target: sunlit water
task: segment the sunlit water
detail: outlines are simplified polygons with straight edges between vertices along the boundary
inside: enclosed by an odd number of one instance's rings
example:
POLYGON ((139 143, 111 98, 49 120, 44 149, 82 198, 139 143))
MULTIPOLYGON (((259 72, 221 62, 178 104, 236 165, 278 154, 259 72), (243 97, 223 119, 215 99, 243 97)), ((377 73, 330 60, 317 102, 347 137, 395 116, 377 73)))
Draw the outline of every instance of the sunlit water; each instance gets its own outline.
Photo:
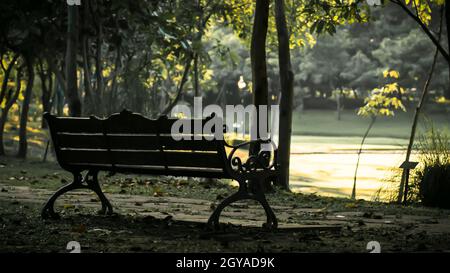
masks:
MULTIPOLYGON (((353 179, 357 158, 357 152, 361 138, 351 137, 322 137, 294 136, 292 142, 291 154, 290 185, 292 190, 307 193, 314 193, 327 196, 350 197, 353 185, 353 179)), ((402 139, 378 138, 369 138, 361 156, 357 179, 356 191, 358 199, 374 200, 379 189, 395 188, 399 185, 387 181, 387 178, 392 177, 396 168, 404 161, 407 141, 402 139)))

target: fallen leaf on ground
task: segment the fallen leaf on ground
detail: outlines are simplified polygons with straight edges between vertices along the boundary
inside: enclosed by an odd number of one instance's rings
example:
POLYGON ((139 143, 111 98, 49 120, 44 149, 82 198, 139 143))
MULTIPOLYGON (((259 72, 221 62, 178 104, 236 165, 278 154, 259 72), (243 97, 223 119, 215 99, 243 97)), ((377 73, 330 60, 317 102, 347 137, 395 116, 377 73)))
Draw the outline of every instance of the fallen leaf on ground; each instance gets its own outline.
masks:
POLYGON ((71 209, 75 207, 74 205, 70 204, 64 204, 63 207, 65 209, 71 209))
POLYGON ((76 226, 71 230, 74 232, 81 233, 85 233, 86 231, 86 226, 83 224, 81 224, 76 226))

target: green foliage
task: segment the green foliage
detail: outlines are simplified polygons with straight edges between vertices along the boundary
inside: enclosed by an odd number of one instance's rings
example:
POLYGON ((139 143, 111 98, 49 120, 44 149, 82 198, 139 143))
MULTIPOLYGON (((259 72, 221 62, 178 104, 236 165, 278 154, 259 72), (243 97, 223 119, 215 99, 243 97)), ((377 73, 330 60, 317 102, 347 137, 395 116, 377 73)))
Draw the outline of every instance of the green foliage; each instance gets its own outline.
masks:
MULTIPOLYGON (((408 199, 416 202, 423 201, 423 198, 428 198, 427 202, 432 203, 437 201, 429 194, 433 193, 435 195, 440 193, 432 192, 437 190, 438 191, 443 189, 439 187, 450 181, 436 181, 430 177, 425 178, 426 173, 428 171, 436 172, 438 170, 444 170, 449 168, 450 164, 450 136, 448 128, 439 129, 434 126, 432 121, 427 119, 427 123, 431 125, 426 127, 426 131, 419 136, 419 140, 417 144, 419 166, 412 172, 412 178, 411 189, 409 193, 408 199)), ((448 183, 445 187, 448 189, 448 183)), ((443 192, 440 194, 449 194, 443 192)))
POLYGON ((363 0, 316 0, 312 1, 307 1, 303 10, 299 11, 301 15, 300 17, 307 23, 310 28, 310 32, 319 34, 324 33, 332 34, 336 33, 336 26, 340 25, 358 23, 367 22, 370 15, 368 7, 363 0))
POLYGON ((421 168, 422 170, 428 167, 442 167, 450 164, 450 135, 448 131, 448 128, 439 130, 434 127, 430 121, 431 124, 428 129, 424 134, 420 135, 418 144, 419 156, 419 161, 421 164, 421 168))
MULTIPOLYGON (((375 117, 378 116, 394 116, 395 112, 394 111, 398 109, 406 111, 406 109, 401 101, 400 96, 406 91, 395 82, 391 82, 386 84, 382 87, 373 89, 370 96, 365 100, 365 105, 358 110, 358 115, 375 117)), ((399 74, 396 70, 387 70, 383 73, 385 78, 398 80, 399 74)))
MULTIPOLYGON (((386 67, 395 67, 402 76, 398 83, 405 88, 407 92, 403 97, 405 103, 417 98, 421 89, 425 82, 432 59, 433 45, 426 35, 415 25, 411 23, 411 18, 402 15, 402 11, 392 4, 381 9, 372 8, 371 12, 370 23, 357 24, 342 26, 338 26, 336 34, 332 36, 324 35, 317 37, 315 46, 311 48, 307 47, 292 51, 292 60, 296 81, 296 85, 301 87, 306 96, 317 97, 316 93, 323 97, 330 97, 333 90, 338 89, 353 89, 358 98, 365 98, 367 91, 377 87, 381 79, 380 75, 386 67)), ((443 95, 449 84, 448 73, 448 63, 439 55, 434 76, 430 86, 430 95, 436 99, 443 95)), ((441 39, 446 41, 446 36, 441 39)))
MULTIPOLYGON (((111 106, 110 112, 127 108, 153 116, 159 114, 160 109, 169 99, 174 97, 187 60, 194 53, 199 56, 199 76, 202 93, 209 103, 215 102, 222 89, 231 102, 238 102, 251 91, 251 75, 248 50, 255 5, 255 0, 200 0, 196 1, 178 0, 174 1, 130 0, 90 0, 91 10, 85 15, 84 5, 79 7, 81 28, 80 43, 86 38, 90 65, 92 86, 96 88, 95 63, 97 47, 102 49, 102 73, 105 89, 101 92, 94 91, 105 106, 111 106), (249 88, 240 93, 235 85, 242 74, 249 88), (103 36, 97 41, 99 23, 103 36)), ((310 1, 285 1, 288 26, 291 34, 292 62, 295 75, 295 90, 296 106, 305 95, 329 97, 335 89, 353 89, 357 97, 363 98, 367 91, 378 86, 380 71, 385 67, 396 67, 403 76, 399 84, 410 90, 422 84, 424 72, 431 57, 423 53, 431 47, 425 36, 418 31, 411 31, 411 22, 398 15, 399 10, 387 6, 383 9, 369 8, 365 0, 315 0, 310 1)), ((28 50, 45 62, 45 54, 54 56, 61 71, 65 52, 65 45, 67 6, 64 1, 3 0, 0 4, 2 10, 0 31, 5 34, 0 37, 0 48, 3 53, 28 50)), ((271 97, 276 100, 279 89, 276 31, 272 4, 269 26, 268 48, 268 68, 271 97)), ((431 88, 440 92, 449 82, 440 59, 431 88)), ((186 85, 183 99, 189 102, 192 98, 192 72, 186 85)), ((81 93, 85 94, 84 86, 80 85, 81 93)), ((94 113, 101 107, 93 106, 94 113)), ((432 0, 431 5, 442 4, 432 0)), ((80 72, 83 64, 78 64, 80 72)))
POLYGON ((417 15, 420 20, 427 25, 431 24, 432 16, 432 6, 435 5, 440 6, 445 4, 445 0, 407 0, 401 1, 403 0, 397 0, 404 2, 405 5, 410 7, 417 15))

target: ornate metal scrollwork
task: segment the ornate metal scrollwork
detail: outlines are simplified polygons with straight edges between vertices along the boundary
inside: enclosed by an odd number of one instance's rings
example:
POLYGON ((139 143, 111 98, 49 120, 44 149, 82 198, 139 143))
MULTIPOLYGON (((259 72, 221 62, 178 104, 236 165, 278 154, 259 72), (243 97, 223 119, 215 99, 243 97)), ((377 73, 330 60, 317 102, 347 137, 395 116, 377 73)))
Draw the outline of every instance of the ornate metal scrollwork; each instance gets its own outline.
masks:
POLYGON ((265 140, 260 139, 253 141, 246 142, 235 146, 227 144, 225 145, 233 149, 228 156, 228 164, 230 168, 234 171, 239 174, 245 174, 254 172, 258 170, 272 170, 277 167, 276 164, 276 156, 277 148, 274 142, 269 139, 265 140), (235 155, 236 151, 243 147, 254 144, 270 144, 271 144, 272 151, 264 150, 259 151, 259 153, 255 155, 251 155, 243 162, 239 156, 235 155), (274 156, 271 156, 272 152, 274 156))

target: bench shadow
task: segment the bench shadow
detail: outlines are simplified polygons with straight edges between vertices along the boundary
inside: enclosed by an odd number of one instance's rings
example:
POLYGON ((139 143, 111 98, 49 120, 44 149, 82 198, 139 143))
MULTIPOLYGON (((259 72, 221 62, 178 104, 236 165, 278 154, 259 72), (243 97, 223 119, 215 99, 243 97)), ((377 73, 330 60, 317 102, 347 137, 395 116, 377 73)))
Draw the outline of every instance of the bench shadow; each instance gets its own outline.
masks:
POLYGON ((212 229, 205 223, 183 220, 176 220, 170 215, 164 218, 157 218, 152 216, 130 215, 115 214, 110 216, 105 216, 89 214, 73 214, 62 217, 60 220, 48 220, 59 222, 63 224, 82 223, 88 227, 84 233, 89 234, 95 234, 95 230, 106 232, 112 237, 119 236, 126 238, 127 234, 144 238, 157 238, 164 241, 189 239, 189 241, 204 240, 212 240, 222 244, 227 244, 233 242, 248 241, 246 242, 274 239, 278 237, 301 232, 304 236, 314 238, 317 234, 325 232, 334 233, 339 232, 341 228, 323 230, 319 228, 311 227, 312 228, 305 227, 297 228, 293 227, 270 230, 255 226, 245 226, 228 223, 221 223, 220 228, 216 229, 212 229))

